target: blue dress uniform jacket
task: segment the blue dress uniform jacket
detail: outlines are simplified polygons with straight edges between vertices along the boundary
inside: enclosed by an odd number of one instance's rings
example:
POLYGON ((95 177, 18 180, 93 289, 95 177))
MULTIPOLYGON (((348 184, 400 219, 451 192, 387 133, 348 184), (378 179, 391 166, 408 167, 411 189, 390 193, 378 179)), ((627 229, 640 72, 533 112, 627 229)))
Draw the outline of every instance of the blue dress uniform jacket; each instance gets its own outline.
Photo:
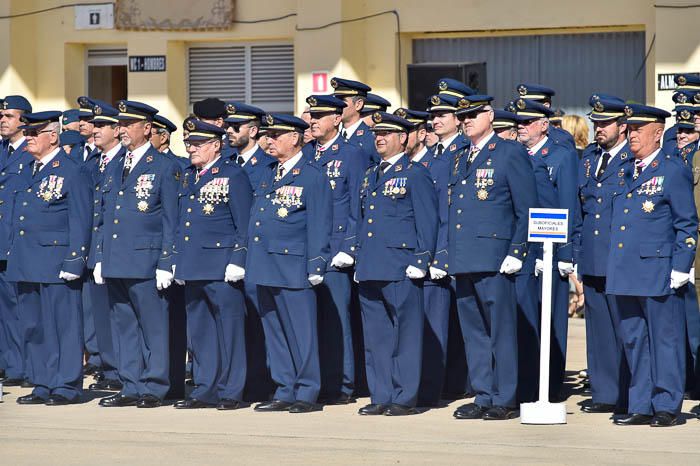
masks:
POLYGON ((548 133, 549 137, 553 139, 555 143, 565 146, 571 149, 576 149, 575 142, 572 135, 567 131, 561 128, 550 125, 548 133))
MULTIPOLYGON (((243 166, 244 169, 249 178, 251 186, 254 192, 265 177, 266 178, 271 166, 276 164, 276 160, 263 151, 263 149, 258 146, 257 150, 253 154, 243 166)), ((230 159, 235 161, 237 154, 236 154, 230 159)))
POLYGON ((363 150, 369 158, 372 164, 377 164, 380 162, 380 158, 376 151, 374 134, 366 123, 362 122, 355 131, 346 141, 354 144, 363 150))
POLYGON ((98 247, 96 261, 102 263, 102 273, 104 277, 120 278, 151 279, 155 276, 155 269, 170 271, 173 263, 172 259, 178 214, 177 193, 180 171, 176 163, 150 147, 131 171, 123 183, 121 181, 124 162, 115 165, 105 177, 102 187, 102 192, 104 207, 104 222, 98 233, 98 247))
POLYGON ((456 155, 469 147, 470 143, 468 139, 460 132, 450 144, 449 146, 445 147, 442 154, 438 155, 437 153, 438 145, 436 144, 430 148, 434 157, 444 159, 449 163, 452 163, 456 155))
POLYGON ((624 177, 625 187, 619 190, 613 201, 610 247, 607 269, 607 293, 618 295, 645 296, 662 296, 672 294, 669 278, 672 270, 687 273, 693 264, 698 233, 698 220, 694 206, 692 173, 683 166, 661 151, 647 168, 643 170, 637 179, 633 180, 633 167, 631 163, 624 177))
POLYGON ((14 205, 15 183, 23 184, 27 180, 31 178, 31 171, 29 168, 30 163, 34 160, 30 153, 26 151, 26 141, 24 141, 10 157, 7 153, 7 149, 3 147, 0 159, 0 260, 5 260, 10 246, 12 210, 14 205))
POLYGON ((245 266, 248 224, 252 202, 252 192, 248 178, 243 169, 231 160, 220 157, 195 183, 196 169, 190 166, 184 173, 178 195, 180 211, 176 247, 177 254, 175 258, 177 278, 188 281, 193 280, 223 281, 227 264, 233 264, 241 267, 245 266))
POLYGON ((383 281, 400 281, 406 279, 406 268, 410 265, 427 271, 433 259, 438 233, 439 219, 437 197, 430 174, 421 164, 412 164, 405 154, 381 176, 377 177, 378 167, 368 169, 364 177, 361 190, 362 220, 358 241, 359 245, 357 254, 356 277, 358 281, 378 280, 383 281))
MULTIPOLYGON (((447 271, 449 267, 448 262, 448 236, 449 226, 448 217, 449 213, 448 198, 448 186, 450 175, 451 164, 447 159, 433 157, 429 150, 424 156, 422 160, 418 163, 428 169, 431 176, 438 200, 439 218, 439 224, 434 257, 432 266, 447 271)), ((426 281, 427 286, 430 281, 426 281)))
POLYGON ((255 192, 255 198, 248 231, 248 250, 246 262, 246 280, 257 285, 298 289, 309 288, 308 274, 323 275, 330 261, 330 231, 332 223, 332 196, 331 189, 324 175, 302 158, 281 180, 275 181, 276 166, 272 166, 255 192))
POLYGON ((354 257, 360 213, 360 191, 365 172, 369 165, 369 157, 359 148, 339 137, 316 161, 314 148, 313 155, 308 156, 308 162, 318 168, 328 179, 331 188, 333 201, 333 212, 330 249, 330 258, 341 252, 354 257))
MULTIPOLYGON (((13 238, 8 259, 8 279, 12 281, 42 283, 65 283, 59 276, 59 272, 63 271, 78 275, 84 273, 88 251, 92 213, 92 191, 89 181, 90 175, 66 155, 61 149, 57 155, 16 193, 14 202, 12 234, 13 238)), ((35 161, 28 167, 31 171, 35 161)))
POLYGON ((596 175, 597 167, 603 151, 595 146, 585 152, 580 163, 578 174, 579 193, 583 220, 580 251, 577 252, 578 273, 582 275, 599 276, 605 276, 607 272, 607 264, 610 247, 610 226, 612 219, 612 199, 615 194, 622 190, 625 184, 624 176, 626 171, 633 163, 634 158, 630 152, 629 145, 625 144, 612 160, 599 179, 596 175))
POLYGON ((486 144, 471 164, 467 164, 469 151, 462 152, 455 157, 449 183, 449 224, 449 271, 450 275, 484 272, 498 272, 505 257, 509 255, 524 261, 527 256, 526 240, 529 208, 537 205, 537 188, 531 164, 523 147, 515 142, 502 140, 494 135, 486 144))

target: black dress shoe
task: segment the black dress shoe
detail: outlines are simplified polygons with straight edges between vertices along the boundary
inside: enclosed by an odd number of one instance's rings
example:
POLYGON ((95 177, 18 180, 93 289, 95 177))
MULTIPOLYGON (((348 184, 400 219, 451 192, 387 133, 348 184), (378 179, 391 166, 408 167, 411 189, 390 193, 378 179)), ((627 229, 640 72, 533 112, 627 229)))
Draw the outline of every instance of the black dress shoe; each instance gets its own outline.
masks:
POLYGON ((69 399, 61 395, 55 394, 49 396, 45 403, 46 406, 61 406, 73 404, 77 403, 78 398, 73 399, 69 399))
POLYGON ((4 369, 0 369, 0 380, 4 379, 5 377, 5 371, 4 369))
POLYGON ((94 375, 99 369, 100 368, 92 364, 87 364, 83 366, 83 374, 87 376, 88 375, 94 375))
POLYGON ((518 413, 517 409, 499 406, 494 406, 485 411, 481 419, 488 420, 506 420, 513 419, 518 417, 518 413))
POLYGON ((678 416, 673 414, 669 412, 657 412, 651 420, 650 425, 652 427, 670 427, 678 424, 678 416))
POLYGON ((410 407, 397 404, 391 404, 384 413, 385 416, 402 416, 418 414, 420 412, 414 407, 410 407))
POLYGON ((105 380, 98 381, 89 385, 89 391, 119 391, 124 387, 119 381, 104 379, 105 380))
POLYGON ((2 385, 9 387, 18 386, 22 386, 23 382, 24 384, 24 379, 20 378, 7 378, 2 381, 2 385))
POLYGON ((221 399, 216 406, 216 410, 234 410, 244 408, 248 406, 248 404, 241 401, 230 399, 221 399))
POLYGON ((453 414, 454 417, 458 419, 482 419, 484 413, 486 412, 487 408, 480 406, 475 403, 471 403, 458 407, 453 414))
POLYGON ((273 400, 273 401, 261 403, 255 406, 254 410, 258 412, 272 412, 289 411, 293 403, 288 402, 280 400, 273 400))
POLYGON ((376 404, 368 404, 358 410, 358 414, 367 416, 378 415, 383 415, 389 406, 390 405, 376 404))
POLYGON ((652 417, 651 415, 639 414, 632 414, 626 417, 617 418, 613 420, 613 423, 617 425, 627 426, 628 425, 648 425, 651 423, 652 417))
POLYGON ((186 400, 181 400, 174 403, 174 409, 192 409, 211 408, 215 405, 208 403, 204 402, 196 399, 184 399, 186 400))
POLYGON ((331 397, 325 398, 322 402, 323 404, 332 405, 345 405, 355 403, 356 399, 351 395, 343 393, 335 397, 331 397))
POLYGON ((146 394, 148 395, 142 395, 138 400, 136 404, 137 408, 156 408, 162 406, 162 400, 154 395, 146 394))
POLYGON ((615 410, 615 405, 611 404, 599 403, 593 403, 589 405, 582 406, 581 411, 587 413, 613 413, 615 410))
POLYGON ((307 402, 303 401, 296 401, 293 405, 289 407, 289 413, 306 413, 318 411, 322 410, 321 406, 314 403, 307 402))
POLYGON ((20 386, 23 388, 34 388, 35 386, 32 382, 27 379, 24 379, 21 384, 20 386))
POLYGON ((17 398, 16 402, 19 404, 24 405, 28 405, 43 404, 47 401, 45 399, 33 394, 30 394, 17 398))
POLYGON ((105 407, 122 407, 135 406, 138 400, 138 397, 126 396, 122 395, 118 392, 117 394, 104 398, 100 400, 99 405, 105 407))

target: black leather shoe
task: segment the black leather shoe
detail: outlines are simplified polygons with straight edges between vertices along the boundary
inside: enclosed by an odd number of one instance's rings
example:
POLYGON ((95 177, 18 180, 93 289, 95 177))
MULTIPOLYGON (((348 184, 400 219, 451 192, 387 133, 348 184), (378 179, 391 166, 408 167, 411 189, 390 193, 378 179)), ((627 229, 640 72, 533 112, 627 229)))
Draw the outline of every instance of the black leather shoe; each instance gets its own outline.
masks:
POLYGON ((162 400, 157 397, 153 395, 148 394, 146 395, 142 395, 138 400, 136 404, 136 408, 156 408, 162 406, 162 400))
POLYGON ((651 415, 637 414, 632 414, 628 416, 615 419, 613 421, 614 424, 623 426, 634 425, 648 425, 651 423, 652 417, 651 415))
POLYGON ((24 379, 21 384, 20 386, 23 388, 34 388, 35 386, 32 382, 27 379, 24 379))
POLYGON ((174 409, 192 409, 211 408, 215 405, 208 403, 204 402, 196 399, 184 399, 186 400, 181 400, 174 403, 174 409))
POLYGON ((69 399, 61 395, 56 394, 54 395, 50 395, 48 399, 46 400, 45 405, 48 406, 61 406, 73 404, 77 403, 78 398, 73 399, 69 399))
POLYGON ((478 405, 474 403, 471 403, 458 407, 453 414, 454 417, 458 419, 482 419, 484 413, 486 412, 487 408, 478 405))
POLYGON ((343 393, 335 397, 330 397, 323 400, 323 404, 332 405, 345 405, 355 403, 356 399, 351 395, 343 393))
POLYGON ((420 412, 416 408, 412 407, 405 406, 397 404, 391 404, 384 413, 385 416, 402 416, 418 414, 420 412))
POLYGON ((234 410, 244 408, 248 406, 248 404, 241 401, 230 399, 221 399, 216 406, 216 410, 234 410))
POLYGON ((657 412, 651 420, 650 425, 652 427, 670 427, 678 424, 678 416, 668 412, 657 412))
POLYGON ((118 393, 117 394, 104 398, 100 400, 99 405, 105 407, 122 407, 135 406, 138 400, 138 397, 126 396, 122 395, 118 393))
POLYGON ((615 410, 615 405, 602 403, 593 403, 589 405, 582 406, 581 411, 587 413, 613 413, 615 410))
POLYGON ((258 412, 275 412, 288 411, 294 403, 287 402, 280 400, 273 400, 273 401, 261 403, 255 406, 254 410, 258 412))
POLYGON ((96 372, 93 377, 96 382, 98 382, 102 381, 106 379, 105 376, 104 372, 100 371, 98 372, 96 372))
POLYGON ((120 391, 124 386, 118 381, 105 379, 105 380, 98 381, 89 385, 89 391, 120 391))
POLYGON ((0 380, 4 379, 5 378, 5 374, 6 374, 4 369, 0 369, 0 380))
POLYGON ((289 413, 306 413, 318 411, 321 411, 322 407, 317 404, 303 401, 296 401, 289 409, 289 413))
POLYGON ((488 420, 506 420, 513 419, 518 417, 518 411, 513 408, 504 407, 500 406, 494 406, 485 411, 481 419, 488 420))
POLYGON ((377 404, 368 404, 358 410, 358 414, 367 416, 378 415, 383 415, 387 409, 389 405, 377 404))
POLYGON ((87 364, 83 366, 83 374, 87 376, 89 375, 93 375, 97 372, 99 371, 99 367, 96 366, 92 364, 87 364))
POLYGON ((30 405, 43 404, 47 401, 45 399, 33 394, 30 394, 17 398, 16 402, 19 404, 24 405, 30 405))
POLYGON ((24 379, 18 378, 7 378, 2 381, 2 385, 9 387, 18 386, 22 386, 23 382, 24 384, 24 379))

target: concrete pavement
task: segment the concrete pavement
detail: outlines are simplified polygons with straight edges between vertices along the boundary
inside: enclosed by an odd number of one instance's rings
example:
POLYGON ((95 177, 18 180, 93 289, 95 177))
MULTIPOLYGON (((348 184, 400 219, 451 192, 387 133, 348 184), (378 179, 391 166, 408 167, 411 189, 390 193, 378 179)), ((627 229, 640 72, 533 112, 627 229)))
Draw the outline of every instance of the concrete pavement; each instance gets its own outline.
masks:
MULTIPOLYGON (((148 410, 132 408, 110 409, 98 407, 96 398, 84 404, 65 407, 19 406, 14 400, 30 391, 8 387, 0 411, 0 465, 125 465, 272 464, 454 464, 461 463, 484 464, 699 464, 700 421, 688 415, 685 425, 667 429, 613 426, 605 414, 582 414, 577 405, 584 397, 576 394, 567 400, 568 424, 560 426, 523 426, 516 420, 501 422, 459 421, 452 418, 452 411, 465 400, 453 401, 448 407, 405 418, 361 417, 355 412, 368 401, 363 399, 352 405, 326 407, 323 412, 300 415, 284 413, 255 413, 250 409, 231 412, 219 412, 215 410, 178 411, 170 407, 148 410)), ((583 319, 570 320, 568 369, 577 372, 585 367, 585 332, 583 319)), ((684 403, 685 413, 698 402, 684 403)))

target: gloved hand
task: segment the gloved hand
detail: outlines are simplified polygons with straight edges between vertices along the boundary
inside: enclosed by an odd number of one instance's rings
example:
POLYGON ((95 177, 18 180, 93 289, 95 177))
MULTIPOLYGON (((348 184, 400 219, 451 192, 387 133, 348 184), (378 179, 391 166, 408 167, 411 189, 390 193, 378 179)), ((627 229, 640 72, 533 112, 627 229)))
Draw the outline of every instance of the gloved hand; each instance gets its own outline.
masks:
POLYGON ((353 275, 353 280, 354 282, 359 284, 359 281, 356 276, 356 271, 353 275))
POLYGON ((94 280, 97 285, 104 285, 104 279, 102 276, 101 270, 102 266, 101 267, 101 262, 97 262, 99 263, 96 263, 94 268, 93 275, 94 280))
MULTIPOLYGON (((185 280, 175 278, 174 281, 177 285, 184 286, 185 284, 185 280)), ((174 277, 176 274, 176 266, 175 263, 172 267, 172 272, 174 277)))
POLYGON ((354 264, 354 258, 346 253, 344 252, 340 252, 334 256, 330 265, 337 268, 343 268, 351 266, 354 264))
POLYGON ((225 271, 225 281, 234 283, 241 280, 245 277, 245 269, 237 265, 233 264, 228 264, 225 271))
POLYGON ((690 275, 689 280, 690 283, 695 284, 695 267, 693 266, 690 271, 689 274, 690 275))
POLYGON ((439 280, 447 276, 447 272, 441 269, 437 268, 431 266, 429 269, 430 274, 430 278, 433 280, 439 280))
POLYGON ((406 276, 411 279, 420 279, 425 277, 426 275, 426 271, 411 265, 409 265, 406 270, 406 276))
POLYGON ((690 274, 681 272, 672 269, 670 280, 670 285, 671 289, 678 289, 685 285, 685 284, 689 282, 690 278, 690 274))
POLYGON ((575 269, 573 264, 569 262, 558 261, 557 265, 559 270, 559 272, 562 277, 566 277, 570 274, 574 272, 575 269))
POLYGON ((313 274, 309 274, 308 276, 308 280, 311 284, 313 286, 320 285, 323 281, 323 276, 321 275, 313 274))
POLYGON ((506 274, 512 274, 516 273, 522 269, 523 264, 521 260, 516 258, 512 256, 506 256, 501 265, 499 272, 506 274))
POLYGON ((535 268, 535 269, 534 273, 536 277, 540 275, 543 272, 544 268, 544 263, 542 259, 536 259, 535 268))
POLYGON ((158 290, 163 290, 168 288, 172 284, 173 280, 173 272, 157 269, 156 270, 156 284, 158 290))
POLYGON ((63 271, 59 271, 59 278, 68 281, 72 281, 77 279, 80 278, 80 275, 75 275, 75 274, 63 271))

